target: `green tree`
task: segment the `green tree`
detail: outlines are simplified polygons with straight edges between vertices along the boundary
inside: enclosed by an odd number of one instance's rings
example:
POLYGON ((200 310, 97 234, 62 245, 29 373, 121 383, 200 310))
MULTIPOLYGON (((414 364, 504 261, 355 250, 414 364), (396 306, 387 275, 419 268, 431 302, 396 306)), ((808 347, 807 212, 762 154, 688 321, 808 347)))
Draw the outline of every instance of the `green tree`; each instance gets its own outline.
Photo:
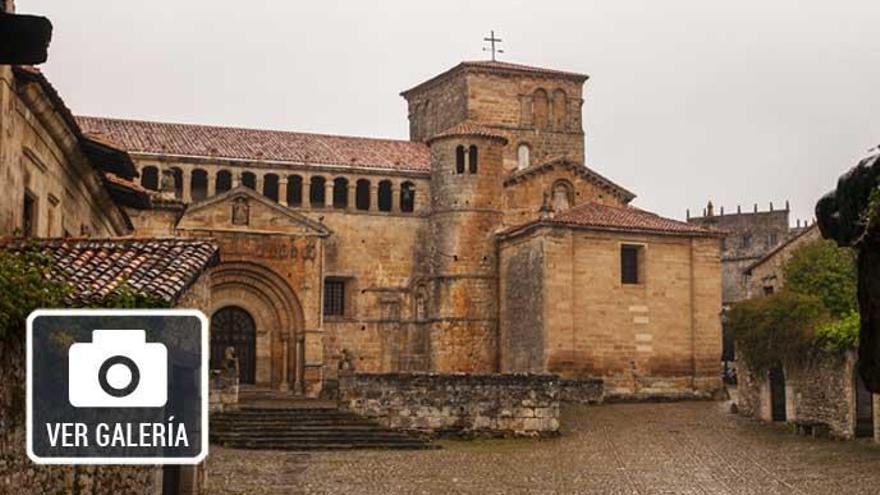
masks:
POLYGON ((857 309, 857 283, 854 252, 851 248, 838 247, 832 240, 818 240, 799 247, 784 266, 785 288, 793 292, 817 296, 835 318, 843 318, 857 309))
POLYGON ((830 318, 827 310, 820 299, 816 296, 784 290, 773 295, 752 299, 736 304, 728 315, 728 322, 741 357, 745 360, 752 371, 762 375, 780 363, 795 362, 808 357, 815 348, 815 330, 829 322, 830 318))

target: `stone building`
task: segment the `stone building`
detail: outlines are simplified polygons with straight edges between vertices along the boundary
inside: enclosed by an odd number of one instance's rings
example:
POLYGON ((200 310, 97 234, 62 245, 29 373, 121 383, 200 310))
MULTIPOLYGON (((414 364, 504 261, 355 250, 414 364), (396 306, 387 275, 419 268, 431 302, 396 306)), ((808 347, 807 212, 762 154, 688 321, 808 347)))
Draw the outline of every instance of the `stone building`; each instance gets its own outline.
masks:
POLYGON ((87 117, 76 117, 86 136, 128 153, 139 173, 139 186, 119 177, 110 180, 122 190, 153 190, 149 203, 130 201, 124 207, 138 234, 216 239, 223 259, 211 272, 212 345, 217 352, 231 344, 238 347, 243 384, 316 396, 334 375, 344 350, 353 357, 358 372, 553 372, 568 378, 604 378, 614 393, 707 393, 719 385, 721 285, 718 234, 702 226, 665 219, 630 206, 635 195, 586 166, 582 118, 584 75, 499 62, 465 62, 402 93, 409 107, 410 141, 87 117))
POLYGON ((743 271, 746 288, 746 297, 750 298, 772 294, 779 291, 785 283, 784 270, 785 264, 796 250, 805 245, 822 238, 817 224, 813 224, 803 229, 750 265, 743 271))
POLYGON ((700 217, 692 217, 688 211, 688 222, 724 232, 721 257, 722 261, 723 305, 727 306, 747 298, 748 289, 743 272, 752 264, 799 232, 801 227, 793 230, 790 226, 790 209, 787 201, 784 209, 774 209, 772 202, 768 211, 759 211, 757 204, 751 212, 743 212, 739 207, 735 213, 725 213, 723 207, 717 215, 711 200, 700 217))
POLYGON ((137 171, 126 153, 85 135, 55 89, 40 71, 29 67, 0 66, 0 177, 5 191, 0 197, 0 236, 15 234, 30 237, 75 236, 115 236, 131 233, 132 225, 105 185, 105 173, 112 173, 124 178, 133 178, 137 171))

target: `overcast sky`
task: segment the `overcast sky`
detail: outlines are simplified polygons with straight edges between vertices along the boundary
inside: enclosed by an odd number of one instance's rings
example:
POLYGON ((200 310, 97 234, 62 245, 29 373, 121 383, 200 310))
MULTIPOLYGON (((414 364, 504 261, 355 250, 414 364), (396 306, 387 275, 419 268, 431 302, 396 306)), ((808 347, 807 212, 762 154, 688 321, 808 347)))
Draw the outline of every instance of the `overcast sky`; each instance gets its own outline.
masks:
POLYGON ((880 141, 880 4, 877 0, 597 1, 423 1, 115 0, 16 0, 18 12, 48 15, 55 26, 49 61, 43 68, 71 109, 77 114, 398 138, 407 138, 406 107, 398 93, 462 61, 485 58, 482 39, 492 28, 504 40, 502 60, 587 73, 584 112, 588 165, 638 194, 635 205, 681 219, 687 207, 698 213, 709 199, 729 211, 759 203, 762 210, 792 200, 793 218, 812 218, 815 200, 834 185, 838 176, 880 141))

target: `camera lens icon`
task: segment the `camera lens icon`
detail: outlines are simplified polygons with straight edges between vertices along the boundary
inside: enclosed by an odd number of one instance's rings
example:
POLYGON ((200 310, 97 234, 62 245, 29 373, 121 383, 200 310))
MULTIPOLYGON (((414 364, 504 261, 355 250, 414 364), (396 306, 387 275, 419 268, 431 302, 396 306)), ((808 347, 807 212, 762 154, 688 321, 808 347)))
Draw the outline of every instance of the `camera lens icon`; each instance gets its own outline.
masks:
POLYGON ((161 343, 147 343, 145 330, 93 330, 91 343, 74 343, 68 351, 69 365, 69 376, 68 393, 70 403, 75 407, 163 407, 167 401, 167 347, 161 343))

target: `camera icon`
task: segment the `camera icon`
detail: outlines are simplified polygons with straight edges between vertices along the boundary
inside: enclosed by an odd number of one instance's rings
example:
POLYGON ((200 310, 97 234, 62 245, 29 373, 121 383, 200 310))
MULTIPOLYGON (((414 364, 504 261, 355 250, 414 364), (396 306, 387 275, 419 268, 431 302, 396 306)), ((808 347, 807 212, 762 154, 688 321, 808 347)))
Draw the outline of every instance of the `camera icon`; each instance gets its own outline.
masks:
POLYGON ((145 330, 92 330, 92 343, 74 343, 68 351, 69 365, 69 402, 75 407, 163 407, 167 401, 167 347, 161 343, 147 343, 145 330))

